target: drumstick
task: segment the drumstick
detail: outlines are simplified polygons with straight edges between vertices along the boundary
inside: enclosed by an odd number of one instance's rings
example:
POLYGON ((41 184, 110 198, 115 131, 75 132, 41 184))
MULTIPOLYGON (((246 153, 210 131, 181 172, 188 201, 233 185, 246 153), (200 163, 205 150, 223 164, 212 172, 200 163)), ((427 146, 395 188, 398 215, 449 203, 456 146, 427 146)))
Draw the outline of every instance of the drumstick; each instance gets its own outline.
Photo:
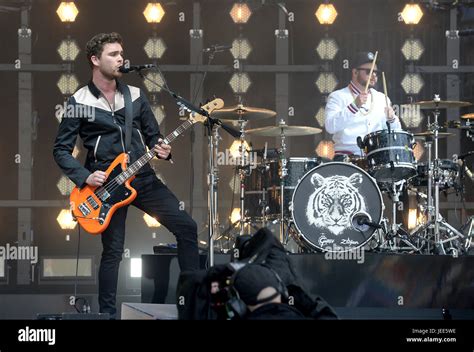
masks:
POLYGON ((371 77, 372 77, 373 71, 376 63, 378 52, 379 51, 376 51, 370 72, 369 77, 366 84, 365 88, 364 93, 367 93, 371 77))
POLYGON ((388 98, 386 82, 384 72, 382 72, 383 85, 385 98, 386 106, 388 110, 389 107, 388 98))
POLYGON ((386 114, 387 116, 387 122, 386 122, 389 133, 391 129, 389 121, 389 106, 387 88, 386 84, 385 75, 383 71, 382 73, 383 85, 384 89, 384 93, 387 110, 386 114))

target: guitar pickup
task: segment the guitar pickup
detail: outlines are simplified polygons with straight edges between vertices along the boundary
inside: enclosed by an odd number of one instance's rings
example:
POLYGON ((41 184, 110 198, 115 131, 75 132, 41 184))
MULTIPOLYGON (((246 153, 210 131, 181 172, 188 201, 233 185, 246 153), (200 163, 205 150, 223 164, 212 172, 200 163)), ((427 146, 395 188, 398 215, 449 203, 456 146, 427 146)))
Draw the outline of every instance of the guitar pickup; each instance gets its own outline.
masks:
POLYGON ((79 208, 79 209, 84 216, 85 216, 89 215, 91 211, 89 207, 86 204, 82 203, 81 203, 78 208, 79 208))
POLYGON ((98 204, 92 196, 89 196, 87 199, 87 201, 93 208, 95 210, 99 208, 99 205, 98 204))

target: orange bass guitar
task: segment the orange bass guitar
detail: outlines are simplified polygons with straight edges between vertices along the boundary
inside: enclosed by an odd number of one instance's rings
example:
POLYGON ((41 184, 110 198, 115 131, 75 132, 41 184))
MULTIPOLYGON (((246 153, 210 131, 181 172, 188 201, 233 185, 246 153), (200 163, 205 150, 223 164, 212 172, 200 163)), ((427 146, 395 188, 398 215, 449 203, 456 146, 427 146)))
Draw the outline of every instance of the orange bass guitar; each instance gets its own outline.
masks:
MULTIPOLYGON (((72 191, 70 197, 70 203, 73 216, 84 230, 92 234, 100 234, 107 228, 114 213, 118 209, 131 203, 137 197, 137 192, 130 184, 135 177, 136 173, 154 157, 156 152, 150 150, 129 166, 127 166, 127 154, 123 153, 117 156, 116 158, 105 172, 107 176, 107 181, 104 185, 94 187, 87 185, 81 189, 75 187, 72 191)), ((186 121, 166 137, 162 143, 169 144, 195 123, 204 121, 208 118, 193 112, 186 121)), ((215 99, 201 107, 209 114, 216 109, 221 109, 224 104, 223 99, 215 99)))

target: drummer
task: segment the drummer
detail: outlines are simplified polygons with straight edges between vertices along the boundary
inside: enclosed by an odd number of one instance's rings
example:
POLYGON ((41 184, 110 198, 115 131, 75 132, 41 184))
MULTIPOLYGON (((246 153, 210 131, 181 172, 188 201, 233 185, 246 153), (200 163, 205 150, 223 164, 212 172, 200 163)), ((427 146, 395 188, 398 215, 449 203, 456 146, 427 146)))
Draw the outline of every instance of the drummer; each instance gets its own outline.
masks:
POLYGON ((334 161, 342 161, 349 155, 363 156, 363 152, 357 143, 357 136, 362 138, 369 133, 388 128, 389 124, 391 129, 402 129, 399 119, 395 114, 388 99, 389 108, 387 107, 384 93, 375 90, 379 75, 376 64, 371 77, 369 77, 371 68, 375 57, 372 52, 359 52, 351 61, 351 80, 347 86, 339 90, 333 92, 329 95, 325 111, 325 129, 333 135, 335 154, 334 161), (370 80, 368 92, 364 92, 368 80, 370 80))

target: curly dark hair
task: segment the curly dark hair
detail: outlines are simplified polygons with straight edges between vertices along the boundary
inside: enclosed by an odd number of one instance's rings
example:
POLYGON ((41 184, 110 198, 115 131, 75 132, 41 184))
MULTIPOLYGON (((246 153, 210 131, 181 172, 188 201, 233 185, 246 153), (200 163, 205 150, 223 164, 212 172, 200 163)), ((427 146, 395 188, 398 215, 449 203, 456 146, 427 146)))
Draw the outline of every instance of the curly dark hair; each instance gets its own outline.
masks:
POLYGON ((86 47, 86 53, 88 62, 91 67, 93 66, 91 59, 92 56, 96 56, 100 58, 105 44, 112 43, 118 43, 123 46, 123 41, 121 35, 115 32, 111 33, 101 33, 96 35, 87 42, 86 47))

